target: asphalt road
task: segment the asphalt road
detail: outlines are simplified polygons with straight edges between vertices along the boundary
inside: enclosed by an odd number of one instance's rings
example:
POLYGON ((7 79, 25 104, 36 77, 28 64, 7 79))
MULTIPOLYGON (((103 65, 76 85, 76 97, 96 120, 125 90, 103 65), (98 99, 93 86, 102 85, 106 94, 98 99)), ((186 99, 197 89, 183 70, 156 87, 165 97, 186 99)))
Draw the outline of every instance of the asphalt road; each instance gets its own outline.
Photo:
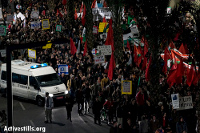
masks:
MULTIPOLYGON (((50 123, 45 124, 44 121, 44 115, 45 117, 44 111, 44 107, 40 107, 38 106, 32 101, 15 97, 14 96, 13 105, 13 112, 14 126, 17 127, 31 126, 34 127, 45 127, 46 133, 108 133, 110 128, 106 123, 102 123, 102 126, 96 125, 93 121, 93 117, 92 113, 87 114, 82 116, 79 116, 77 112, 77 107, 76 103, 73 107, 72 112, 72 121, 71 123, 68 119, 67 121, 67 115, 66 111, 65 106, 61 105, 57 105, 53 110, 52 117, 53 121, 50 125, 50 123)), ((4 110, 3 109, 7 111, 7 102, 6 104, 7 99, 3 97, 0 97, 0 110, 4 110)), ((17 133, 21 133, 19 132, 14 132, 17 133)), ((38 132, 33 132, 36 133, 40 133, 38 132)), ((92 112, 91 110, 90 108, 90 112, 92 112)))

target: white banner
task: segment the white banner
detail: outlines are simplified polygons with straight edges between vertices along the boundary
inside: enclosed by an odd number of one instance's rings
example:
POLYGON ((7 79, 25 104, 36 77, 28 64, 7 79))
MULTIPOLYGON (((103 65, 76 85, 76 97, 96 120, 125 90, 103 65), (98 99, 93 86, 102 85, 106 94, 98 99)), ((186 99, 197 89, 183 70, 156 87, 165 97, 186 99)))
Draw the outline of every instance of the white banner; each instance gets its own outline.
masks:
POLYGON ((179 95, 177 94, 171 94, 172 104, 173 109, 178 109, 179 107, 179 95))
POLYGON ((34 19, 38 19, 39 17, 39 11, 32 11, 31 14, 31 18, 34 19))
POLYGON ((97 48, 100 52, 101 55, 111 55, 112 53, 111 45, 106 45, 102 46, 97 46, 97 48))
POLYGON ((179 97, 179 106, 178 110, 192 109, 193 108, 192 97, 193 96, 187 96, 183 97, 179 97))
POLYGON ((103 7, 99 8, 93 8, 92 11, 93 17, 93 21, 100 20, 102 20, 105 16, 106 19, 110 19, 112 15, 111 11, 110 11, 109 7, 103 7))
POLYGON ((32 22, 31 23, 31 29, 35 29, 36 27, 36 29, 41 27, 40 26, 40 24, 41 26, 40 21, 34 21, 32 22))
POLYGON ((101 56, 94 56, 95 65, 96 64, 100 64, 105 62, 105 56, 103 55, 99 55, 101 56))

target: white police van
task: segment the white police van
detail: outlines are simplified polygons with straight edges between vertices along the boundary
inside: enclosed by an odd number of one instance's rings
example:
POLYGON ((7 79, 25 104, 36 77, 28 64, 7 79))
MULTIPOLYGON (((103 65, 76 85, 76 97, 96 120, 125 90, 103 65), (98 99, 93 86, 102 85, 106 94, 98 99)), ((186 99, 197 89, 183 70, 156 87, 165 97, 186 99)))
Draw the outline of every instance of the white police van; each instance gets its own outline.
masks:
MULTIPOLYGON (((12 81, 12 85, 13 95, 33 100, 36 100, 37 104, 41 107, 44 103, 45 93, 48 92, 50 96, 57 100, 61 100, 64 99, 65 94, 69 93, 68 92, 64 83, 62 83, 62 82, 57 74, 54 69, 46 64, 47 63, 41 64, 29 62, 25 62, 21 60, 12 60, 11 63, 12 81)), ((6 63, 5 63, 1 65, 0 84, 1 91, 2 91, 6 92, 7 86, 6 77, 6 63)))

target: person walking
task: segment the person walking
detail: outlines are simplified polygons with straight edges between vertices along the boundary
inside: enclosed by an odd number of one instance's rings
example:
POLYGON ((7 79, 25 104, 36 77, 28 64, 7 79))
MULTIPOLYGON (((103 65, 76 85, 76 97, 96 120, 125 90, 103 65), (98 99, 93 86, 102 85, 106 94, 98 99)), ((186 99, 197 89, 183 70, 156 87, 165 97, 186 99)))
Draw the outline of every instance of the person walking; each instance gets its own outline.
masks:
POLYGON ((69 121, 72 122, 71 118, 71 114, 73 105, 73 99, 69 96, 71 95, 67 94, 65 100, 65 104, 67 112, 67 119, 71 120, 69 121))
POLYGON ((48 120, 51 124, 52 122, 52 109, 54 105, 53 98, 49 96, 49 94, 50 93, 46 92, 45 105, 45 123, 48 123, 48 120))
POLYGON ((181 118, 180 116, 179 120, 176 125, 176 133, 187 133, 188 132, 187 125, 182 116, 181 118))
POLYGON ((82 112, 83 108, 83 105, 84 101, 82 88, 79 88, 76 93, 76 101, 78 105, 78 114, 79 116, 84 114, 82 112))
POLYGON ((101 102, 100 102, 98 97, 96 97, 94 103, 93 102, 93 107, 94 121, 95 125, 97 120, 98 120, 98 124, 101 125, 100 114, 101 108, 102 110, 102 106, 101 102))

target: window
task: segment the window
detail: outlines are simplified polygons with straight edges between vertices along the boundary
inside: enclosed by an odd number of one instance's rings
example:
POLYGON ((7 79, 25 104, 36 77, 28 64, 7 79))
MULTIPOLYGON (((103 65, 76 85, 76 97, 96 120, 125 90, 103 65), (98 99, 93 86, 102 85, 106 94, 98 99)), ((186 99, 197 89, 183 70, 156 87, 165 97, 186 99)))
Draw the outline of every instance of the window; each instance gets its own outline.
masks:
POLYGON ((7 80, 7 72, 6 71, 2 71, 1 79, 3 80, 7 80))
POLYGON ((12 82, 19 83, 20 79, 20 75, 15 73, 12 73, 12 82))
POLYGON ((36 89, 39 89, 37 82, 35 78, 35 77, 30 76, 29 78, 30 86, 32 86, 36 89))
POLYGON ((19 83, 22 84, 27 85, 28 77, 29 76, 22 75, 18 75, 20 76, 20 80, 19 83))

